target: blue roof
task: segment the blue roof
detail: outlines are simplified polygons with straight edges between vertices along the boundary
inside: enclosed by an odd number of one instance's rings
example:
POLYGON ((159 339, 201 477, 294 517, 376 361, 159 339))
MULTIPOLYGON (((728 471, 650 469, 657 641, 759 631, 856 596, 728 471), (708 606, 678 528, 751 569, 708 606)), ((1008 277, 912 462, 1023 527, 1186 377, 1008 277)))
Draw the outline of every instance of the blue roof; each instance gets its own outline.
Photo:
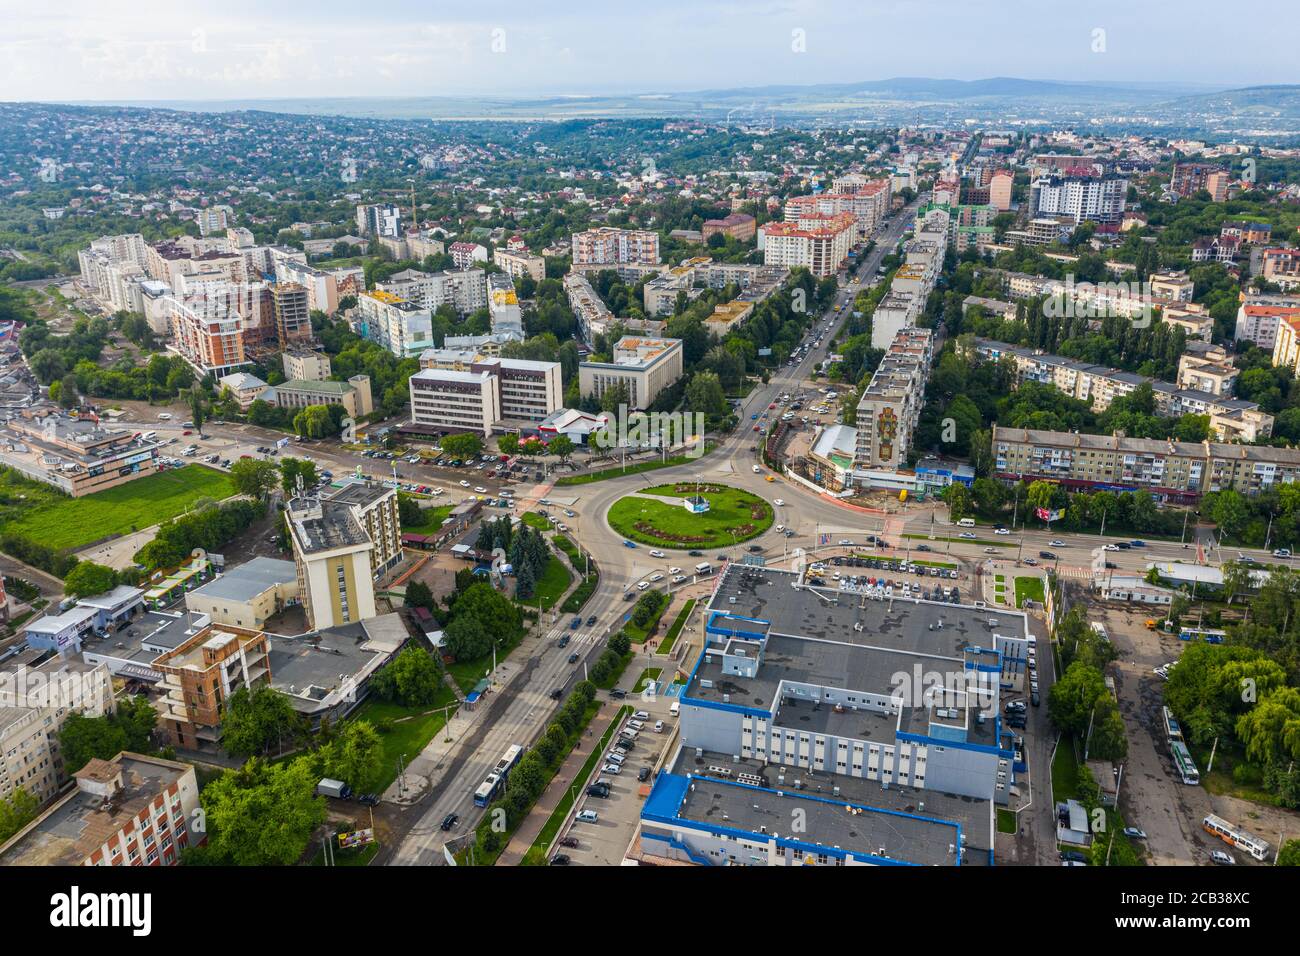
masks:
POLYGON ((661 772, 658 776, 642 811, 643 816, 661 819, 667 821, 676 817, 684 799, 690 782, 687 777, 661 772))

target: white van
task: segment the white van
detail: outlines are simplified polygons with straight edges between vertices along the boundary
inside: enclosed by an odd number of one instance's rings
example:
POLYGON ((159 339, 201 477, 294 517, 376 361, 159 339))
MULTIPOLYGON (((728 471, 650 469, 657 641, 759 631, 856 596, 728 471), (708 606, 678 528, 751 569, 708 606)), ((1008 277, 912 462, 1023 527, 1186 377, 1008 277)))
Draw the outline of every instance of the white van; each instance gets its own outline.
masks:
POLYGON ((141 439, 144 441, 154 441, 157 437, 157 431, 150 431, 141 435, 141 439))
POLYGON ((675 717, 679 715, 680 706, 679 701, 673 701, 670 706, 670 715, 675 717))
POLYGON ((706 562, 702 562, 696 565, 694 570, 696 575, 705 575, 711 573, 712 569, 711 565, 706 562))
POLYGON ((636 730, 628 728, 625 728, 619 731, 619 736, 629 740, 634 740, 637 738, 638 734, 636 730))
POLYGON ((975 523, 973 518, 962 518, 957 523, 959 527, 968 528, 974 528, 975 523))

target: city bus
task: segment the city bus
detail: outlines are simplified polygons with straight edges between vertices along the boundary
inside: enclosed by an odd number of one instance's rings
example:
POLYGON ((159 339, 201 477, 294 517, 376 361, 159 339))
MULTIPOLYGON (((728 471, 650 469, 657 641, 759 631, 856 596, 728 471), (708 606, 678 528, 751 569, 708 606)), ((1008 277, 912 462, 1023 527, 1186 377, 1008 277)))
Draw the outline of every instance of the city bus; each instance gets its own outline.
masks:
POLYGON ((1162 708, 1162 714, 1167 740, 1171 746, 1175 742, 1182 742, 1183 739, 1180 726, 1169 708, 1166 706, 1162 708))
POLYGON ((1210 644, 1223 644, 1227 631, 1215 629, 1189 628, 1181 628, 1178 638, 1183 641, 1203 641, 1210 644))
POLYGON ((1187 785, 1199 785, 1199 773, 1185 744, 1180 740, 1171 741, 1171 750, 1175 767, 1183 783, 1187 785))
POLYGON ((474 794, 474 802, 476 806, 485 807, 494 799, 507 780, 510 772, 519 762, 522 756, 524 747, 518 745, 511 745, 505 752, 474 794))
POLYGON ((1230 845, 1246 852, 1259 861, 1264 861, 1270 849, 1269 843, 1211 813, 1203 819, 1203 829, 1208 833, 1221 839, 1230 845))

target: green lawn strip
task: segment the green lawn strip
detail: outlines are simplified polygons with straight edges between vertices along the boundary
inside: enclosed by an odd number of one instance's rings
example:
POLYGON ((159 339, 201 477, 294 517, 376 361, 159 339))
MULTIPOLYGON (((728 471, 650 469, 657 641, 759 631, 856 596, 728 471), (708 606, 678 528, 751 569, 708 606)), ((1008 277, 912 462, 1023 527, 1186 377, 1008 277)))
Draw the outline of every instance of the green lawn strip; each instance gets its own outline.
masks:
POLYGON ((556 486, 568 486, 581 485, 597 481, 677 466, 697 461, 713 449, 715 443, 706 443, 705 450, 701 455, 692 457, 687 455, 673 457, 663 461, 655 460, 639 462, 625 467, 621 465, 586 474, 562 477, 556 480, 556 486))
POLYGON ((599 584, 599 573, 595 563, 585 561, 575 544, 566 535, 556 534, 552 539, 552 543, 565 553, 574 569, 580 573, 589 566, 590 572, 566 599, 560 609, 562 613, 574 613, 579 612, 599 584))
MULTIPOLYGON (((725 547, 757 537, 770 527, 774 519, 773 507, 762 498, 749 492, 725 487, 719 491, 706 491, 710 484, 701 484, 701 495, 710 501, 710 510, 702 514, 689 513, 684 506, 642 497, 625 496, 612 505, 606 516, 611 527, 625 538, 657 547, 685 550, 725 547), (649 530, 638 529, 637 524, 649 525, 649 530), (759 517, 754 517, 753 510, 759 510, 759 517)), ((693 486, 688 482, 681 485, 661 485, 645 489, 643 493, 668 497, 685 497, 694 493, 693 486)))
POLYGON ((365 720, 374 725, 379 734, 383 749, 383 769, 381 779, 375 786, 375 792, 382 793, 398 776, 398 759, 404 754, 406 764, 413 760, 444 726, 446 713, 455 713, 457 705, 455 697, 449 688, 440 685, 434 704, 410 708, 375 698, 367 699, 348 720, 365 720), (444 709, 450 704, 450 712, 444 709))
POLYGON ((671 651, 685 623, 696 603, 696 599, 690 599, 679 612, 670 628, 664 641, 660 642, 657 649, 657 654, 666 654, 671 651))
MULTIPOLYGON (((338 847, 336 838, 333 853, 333 865, 338 866, 361 867, 367 866, 379 851, 380 845, 376 841, 364 846, 344 849, 338 847)), ((309 865, 314 866, 326 866, 323 847, 315 855, 309 865)))
POLYGON ((523 603, 536 607, 539 597, 544 611, 548 610, 562 597, 572 581, 572 575, 560 559, 552 555, 548 557, 542 577, 537 581, 534 596, 523 603))
POLYGON ((553 527, 550 521, 543 517, 539 513, 532 511, 528 511, 521 516, 521 520, 530 527, 543 532, 550 531, 553 527))
POLYGON ((663 615, 671 603, 671 598, 665 596, 659 608, 647 624, 643 627, 638 627, 629 620, 623 625, 622 629, 633 643, 638 645, 643 644, 655 630, 663 615))
POLYGON ((998 808, 996 812, 997 826, 997 832, 1015 834, 1018 829, 1017 814, 1004 808, 998 808))
POLYGON ((421 510, 422 521, 415 525, 405 525, 401 528, 404 533, 429 535, 437 532, 449 516, 454 507, 453 505, 445 505, 421 510))
MULTIPOLYGON (((584 735, 587 727, 602 705, 601 701, 594 699, 586 709, 580 725, 570 739, 569 743, 557 757, 555 763, 547 769, 548 777, 553 779, 569 755, 584 735)), ((519 813, 517 822, 502 834, 499 847, 496 852, 489 854, 482 854, 476 851, 474 859, 474 866, 493 866, 510 842, 510 836, 528 816, 535 802, 519 813)), ((462 864, 468 864, 468 849, 456 855, 457 860, 462 864)), ((593 751, 593 756, 603 755, 603 750, 593 751)), ((492 804, 497 807, 500 798, 492 804)))
MULTIPOLYGON (((575 802, 575 789, 571 786, 544 825, 533 845, 523 859, 521 865, 528 866, 547 865, 549 849, 575 802)), ((606 729, 598 745, 589 756, 575 778, 574 784, 585 787, 598 763, 602 760, 611 739, 632 712, 632 707, 624 704, 606 729)))
POLYGON ((35 506, 11 523, 8 529, 55 549, 75 549, 110 536, 126 534, 161 523, 186 511, 202 498, 221 500, 234 495, 235 489, 229 475, 202 465, 192 464, 145 477, 93 494, 74 499, 60 497, 35 506))
POLYGON ((644 668, 633 688, 633 692, 639 693, 645 690, 649 681, 658 681, 662 673, 662 668, 656 667, 644 668))
POLYGON ((903 538, 929 541, 948 542, 984 546, 991 546, 1003 548, 1018 546, 1015 542, 1010 542, 993 539, 965 539, 958 537, 932 537, 926 534, 914 533, 904 533, 903 538))
POLYGON ((1079 794, 1078 785, 1078 768, 1073 751, 1072 738, 1063 735, 1059 741, 1051 769, 1054 801, 1060 802, 1070 799, 1077 799, 1079 794))
POLYGON ((1041 605, 1044 601, 1043 578, 1023 576, 1015 578, 1015 607, 1024 607, 1024 599, 1030 599, 1041 605))

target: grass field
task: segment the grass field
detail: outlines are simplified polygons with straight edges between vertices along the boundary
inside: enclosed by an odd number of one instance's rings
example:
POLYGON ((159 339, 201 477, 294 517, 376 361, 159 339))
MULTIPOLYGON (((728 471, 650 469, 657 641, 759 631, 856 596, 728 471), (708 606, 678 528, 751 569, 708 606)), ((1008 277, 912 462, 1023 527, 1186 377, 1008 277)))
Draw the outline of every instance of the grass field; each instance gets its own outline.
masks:
POLYGON ((393 722, 388 732, 379 734, 383 750, 383 768, 374 792, 381 793, 398 777, 398 759, 405 753, 407 763, 414 759, 444 726, 444 706, 451 705, 450 714, 456 711, 455 697, 449 688, 441 686, 433 704, 426 707, 407 708, 399 704, 379 700, 373 697, 366 700, 350 719, 368 721, 377 727, 380 721, 389 719, 393 722))
POLYGON ((12 523, 10 529, 52 548, 74 550, 110 536, 126 534, 158 524, 184 512, 201 498, 224 499, 235 493, 229 475, 204 466, 195 464, 149 476, 81 498, 59 498, 43 502, 12 523))
POLYGON ((972 539, 965 539, 958 537, 932 537, 926 534, 914 533, 904 533, 903 538, 952 543, 976 545, 983 547, 1010 547, 1016 545, 1012 542, 995 539, 976 538, 972 539))
POLYGON ((521 603, 535 607, 540 596, 543 610, 550 609, 569 587, 572 576, 561 560, 552 555, 548 559, 543 574, 536 584, 536 589, 533 597, 521 603))
POLYGON ((643 669, 633 689, 633 693, 640 693, 645 690, 649 681, 654 681, 658 682, 662 673, 662 669, 657 667, 643 669))
MULTIPOLYGON (((701 493, 710 503, 710 511, 694 515, 681 506, 650 499, 627 496, 614 503, 606 516, 613 530, 631 540, 659 547, 682 549, 711 548, 727 546, 753 538, 767 530, 773 522, 773 509, 769 503, 749 492, 713 485, 701 485, 701 493), (707 488, 722 488, 710 492, 707 488)), ((694 486, 661 485, 646 489, 646 493, 670 497, 681 497, 694 493, 694 486)))
POLYGON ((421 516, 423 520, 417 525, 405 526, 401 529, 403 533, 430 535, 439 530, 453 509, 454 505, 446 505, 421 510, 421 516))
POLYGON ((521 517, 523 523, 536 530, 544 532, 550 531, 552 527, 551 523, 539 513, 532 511, 527 511, 521 517))
POLYGON ((1026 577, 1015 578, 1015 604, 1017 608, 1024 607, 1024 599, 1030 599, 1041 605, 1045 600, 1043 581, 1040 577, 1026 577))

